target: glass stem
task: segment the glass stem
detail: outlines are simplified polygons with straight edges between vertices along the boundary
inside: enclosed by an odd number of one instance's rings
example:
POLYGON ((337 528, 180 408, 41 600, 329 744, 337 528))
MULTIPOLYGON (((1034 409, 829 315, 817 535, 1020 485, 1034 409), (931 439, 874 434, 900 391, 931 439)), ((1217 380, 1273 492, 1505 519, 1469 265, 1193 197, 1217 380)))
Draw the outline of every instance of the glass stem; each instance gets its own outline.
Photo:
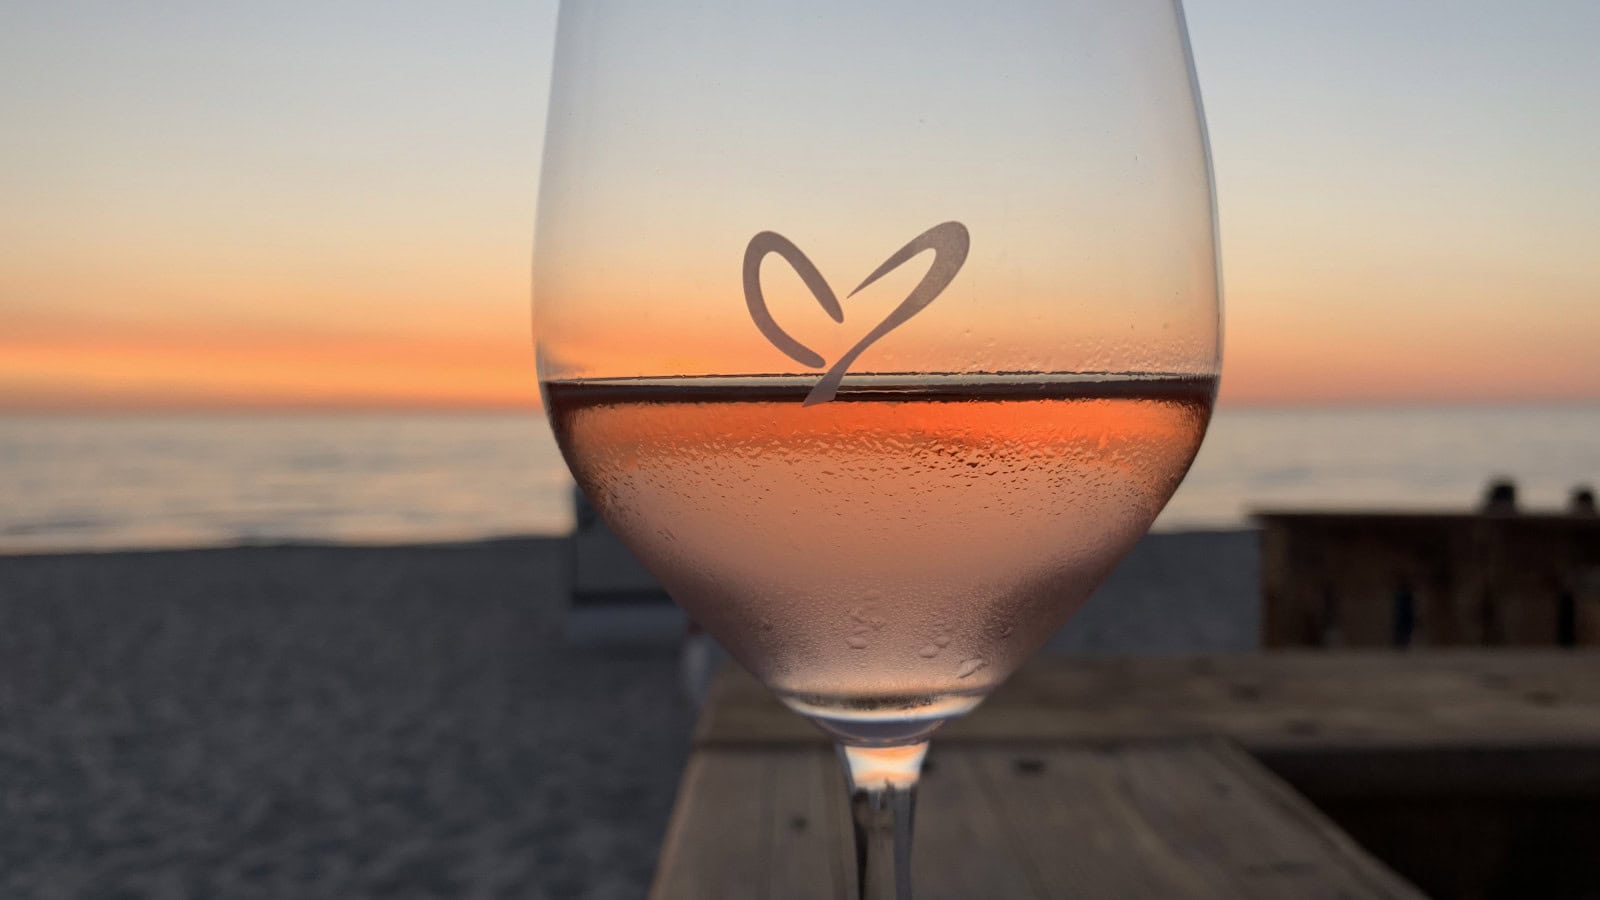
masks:
POLYGON ((857 865, 858 900, 912 900, 911 856, 916 790, 927 745, 925 741, 916 744, 886 747, 839 746, 840 756, 848 776, 857 865))

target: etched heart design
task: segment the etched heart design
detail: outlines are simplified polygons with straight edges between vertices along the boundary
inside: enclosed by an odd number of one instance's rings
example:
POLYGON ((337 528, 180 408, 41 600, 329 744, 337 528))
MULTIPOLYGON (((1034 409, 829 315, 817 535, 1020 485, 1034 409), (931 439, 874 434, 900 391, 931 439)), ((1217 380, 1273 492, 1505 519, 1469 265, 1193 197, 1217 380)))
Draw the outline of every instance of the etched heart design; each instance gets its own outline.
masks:
MULTIPOLYGON (((950 221, 931 227, 892 255, 846 296, 846 300, 923 251, 932 249, 935 257, 926 274, 906 298, 877 325, 831 365, 804 400, 805 407, 831 401, 850 366, 870 346, 926 308, 949 285, 966 260, 970 244, 969 232, 961 222, 950 221)), ((747 246, 743 263, 743 287, 750 316, 763 335, 780 351, 802 365, 819 369, 828 365, 824 358, 788 334, 773 318, 767 306, 760 279, 761 264, 768 254, 777 254, 788 262, 819 304, 836 323, 842 324, 845 318, 840 302, 817 268, 794 243, 776 232, 764 231, 755 235, 747 246)))

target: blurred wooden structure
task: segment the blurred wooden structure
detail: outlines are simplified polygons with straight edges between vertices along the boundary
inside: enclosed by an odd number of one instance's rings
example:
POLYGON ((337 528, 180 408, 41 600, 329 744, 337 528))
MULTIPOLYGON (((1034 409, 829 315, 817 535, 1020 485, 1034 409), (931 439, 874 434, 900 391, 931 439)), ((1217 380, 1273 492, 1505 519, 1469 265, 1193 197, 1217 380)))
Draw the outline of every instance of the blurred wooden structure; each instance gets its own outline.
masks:
POLYGON ((1263 646, 1268 647, 1551 646, 1600 646, 1600 517, 1573 515, 1513 514, 1323 513, 1275 511, 1257 514, 1262 530, 1263 646))
POLYGON ((569 605, 563 631, 568 642, 584 645, 655 643, 676 643, 683 638, 687 618, 653 577, 603 521, 579 488, 572 491, 575 527, 569 538, 569 561, 568 565, 569 605))
MULTIPOLYGON (((1067 898, 1420 897, 1408 878, 1436 897, 1590 897, 1600 890, 1600 865, 1590 843, 1600 824, 1600 652, 1461 651, 1416 653, 1289 653, 1189 659, 1040 659, 1019 673, 973 714, 938 732, 921 792, 914 860, 919 898, 1067 898)), ((842 775, 822 734, 779 704, 749 676, 735 670, 721 675, 703 712, 653 887, 655 899, 843 897, 851 865, 842 775)))

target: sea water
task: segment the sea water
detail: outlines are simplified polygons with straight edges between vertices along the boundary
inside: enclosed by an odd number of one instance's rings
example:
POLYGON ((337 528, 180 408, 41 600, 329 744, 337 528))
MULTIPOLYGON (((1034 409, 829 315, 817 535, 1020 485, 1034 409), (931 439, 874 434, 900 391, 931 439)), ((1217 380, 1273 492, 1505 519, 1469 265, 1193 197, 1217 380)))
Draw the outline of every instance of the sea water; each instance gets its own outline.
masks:
MULTIPOLYGON (((566 532, 572 525, 571 482, 541 413, 216 414, 0 415, 0 552, 219 545, 295 541, 394 543, 566 532)), ((1154 530, 1244 528, 1251 510, 1266 508, 1468 509, 1475 505, 1490 477, 1516 480, 1524 509, 1559 509, 1576 483, 1600 484, 1600 406, 1283 409, 1235 408, 1219 407, 1195 464, 1154 530)))

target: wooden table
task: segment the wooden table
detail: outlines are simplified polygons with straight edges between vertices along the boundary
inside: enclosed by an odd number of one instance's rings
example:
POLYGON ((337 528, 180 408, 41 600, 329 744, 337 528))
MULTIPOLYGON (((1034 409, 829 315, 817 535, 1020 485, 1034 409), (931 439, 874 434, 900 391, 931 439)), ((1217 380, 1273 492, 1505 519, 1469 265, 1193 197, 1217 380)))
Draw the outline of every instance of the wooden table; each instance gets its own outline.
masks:
MULTIPOLYGON (((1299 792, 1324 799, 1482 794, 1600 798, 1600 653, 1471 651, 1421 655, 1381 653, 1291 653, 1215 658, 1123 660, 1042 659, 1020 673, 978 711, 938 733, 920 796, 914 866, 919 898, 1385 898, 1423 895, 1366 852, 1299 792)), ((719 677, 702 717, 652 891, 656 899, 844 897, 852 868, 842 775, 823 735, 778 704, 746 674, 730 670, 719 677)))

